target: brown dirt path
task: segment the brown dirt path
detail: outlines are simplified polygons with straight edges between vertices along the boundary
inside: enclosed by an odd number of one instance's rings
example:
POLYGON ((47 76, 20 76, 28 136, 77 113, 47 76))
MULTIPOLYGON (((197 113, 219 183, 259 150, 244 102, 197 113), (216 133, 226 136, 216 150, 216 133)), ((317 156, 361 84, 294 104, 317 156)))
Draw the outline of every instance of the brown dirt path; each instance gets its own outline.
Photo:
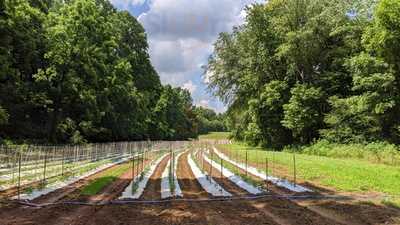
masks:
MULTIPOLYGON (((314 192, 303 193, 299 193, 293 192, 287 189, 275 185, 270 182, 267 184, 271 184, 271 188, 275 191, 277 191, 281 193, 297 195, 305 195, 303 194, 310 195, 331 194, 330 190, 325 189, 320 187, 317 187, 305 181, 298 177, 296 183, 313 191, 314 192)), ((269 165, 270 168, 273 172, 272 176, 277 176, 287 180, 293 183, 293 177, 292 172, 287 170, 285 167, 278 165, 271 160, 273 159, 268 159, 270 160, 269 165)), ((239 156, 234 152, 232 152, 223 148, 217 148, 218 151, 223 153, 231 159, 235 161, 238 161, 242 163, 245 163, 245 160, 239 156)), ((252 162, 248 161, 248 166, 265 170, 265 161, 260 159, 260 162, 252 162)), ((262 180, 258 177, 254 177, 258 180, 262 180)), ((240 169, 244 174, 245 170, 240 169)), ((215 150, 210 150, 213 152, 215 150)))
MULTIPOLYGON (((229 225, 236 224, 247 224, 248 219, 251 219, 251 224, 278 224, 271 218, 265 215, 260 214, 259 210, 244 203, 244 201, 228 201, 224 202, 212 202, 176 203, 173 204, 180 207, 178 209, 185 211, 190 211, 195 210, 204 221, 207 224, 229 225)), ((181 155, 181 156, 178 160, 178 170, 177 172, 178 180, 185 198, 195 198, 200 199, 209 196, 209 195, 200 185, 193 174, 187 161, 187 158, 190 152, 189 151, 181 155)))
POLYGON ((370 202, 350 201, 317 200, 301 200, 299 204, 313 211, 329 216, 334 217, 338 220, 346 222, 347 224, 362 225, 389 224, 400 224, 400 209, 397 209, 381 205, 377 205, 370 202))
POLYGON ((200 164, 204 165, 204 170, 208 172, 215 181, 219 184, 227 191, 232 194, 236 196, 241 196, 250 195, 250 193, 249 193, 238 186, 232 182, 222 174, 222 178, 221 176, 221 172, 216 169, 203 159, 201 152, 199 151, 196 156, 199 162, 201 162, 200 164))
POLYGON ((163 160, 157 165, 156 169, 150 178, 142 195, 140 199, 143 200, 157 200, 161 199, 161 178, 162 174, 166 167, 170 158, 169 154, 168 156, 165 156, 163 160))
MULTIPOLYGON (((299 193, 293 192, 289 190, 282 187, 277 186, 273 184, 273 183, 269 181, 266 184, 266 181, 258 177, 251 174, 252 173, 247 173, 248 176, 252 178, 251 179, 259 182, 263 182, 265 184, 264 187, 269 191, 272 193, 282 194, 289 195, 303 195, 307 194, 308 195, 309 193, 299 193)), ((235 166, 236 168, 240 173, 240 174, 245 175, 246 173, 246 171, 240 168, 235 166)), ((214 156, 218 156, 217 155, 213 150, 210 150, 210 154, 214 154, 214 156)), ((318 193, 311 193, 313 195, 318 195, 318 193)), ((236 160, 231 158, 230 155, 227 155, 229 157, 233 160, 236 161, 236 160)), ((222 151, 220 151, 218 148, 219 151, 224 153, 226 154, 226 152, 222 151)))
MULTIPOLYGON (((95 207, 76 205, 74 207, 59 205, 54 205, 56 206, 47 207, 43 209, 37 210, 37 212, 31 215, 26 215, 27 211, 23 210, 27 207, 18 207, 11 211, 9 213, 12 219, 18 219, 26 217, 30 217, 32 220, 44 225, 49 224, 49 225, 66 224, 77 224, 78 222, 90 220, 93 214, 97 212, 102 207, 95 207)), ((95 174, 82 180, 83 184, 78 187, 73 186, 71 191, 66 194, 62 192, 62 189, 48 195, 41 197, 39 201, 47 202, 48 199, 56 199, 66 201, 80 200, 84 202, 97 202, 102 203, 117 198, 120 194, 132 180, 132 169, 123 174, 119 179, 107 186, 99 193, 93 196, 82 196, 79 191, 87 184, 99 177, 103 176, 103 174, 125 164, 119 164, 95 174)), ((151 160, 149 160, 144 163, 147 163, 151 160)), ((20 224, 19 222, 14 224, 20 224)))
POLYGON ((178 182, 182 190, 182 192, 184 196, 184 198, 206 198, 213 197, 207 193, 201 186, 200 184, 195 177, 187 161, 187 158, 189 154, 189 150, 188 152, 183 153, 178 160, 177 169, 176 173, 178 178, 178 182))

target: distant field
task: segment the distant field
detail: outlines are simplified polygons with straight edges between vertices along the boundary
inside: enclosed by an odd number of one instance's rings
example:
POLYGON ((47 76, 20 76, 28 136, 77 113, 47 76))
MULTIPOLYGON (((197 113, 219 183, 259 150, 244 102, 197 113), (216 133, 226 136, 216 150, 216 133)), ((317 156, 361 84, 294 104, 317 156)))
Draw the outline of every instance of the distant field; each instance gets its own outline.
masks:
POLYGON ((203 139, 213 139, 217 140, 222 139, 228 139, 230 134, 230 132, 210 132, 210 133, 203 135, 199 135, 199 139, 201 140, 201 139, 205 140, 203 139))
MULTIPOLYGON (((394 195, 400 195, 400 167, 391 166, 350 159, 340 159, 300 154, 296 154, 297 175, 300 179, 325 186, 333 188, 340 191, 350 191, 365 192, 369 191, 378 192, 394 195)), ((230 145, 219 145, 216 147, 231 153, 231 157, 238 157, 244 160, 247 149, 249 161, 253 163, 259 163, 259 167, 265 167, 265 159, 267 156, 271 164, 275 168, 270 171, 277 175, 287 177, 289 180, 293 178, 293 154, 285 152, 276 152, 268 151, 264 149, 256 147, 251 147, 241 144, 234 144, 230 145)))

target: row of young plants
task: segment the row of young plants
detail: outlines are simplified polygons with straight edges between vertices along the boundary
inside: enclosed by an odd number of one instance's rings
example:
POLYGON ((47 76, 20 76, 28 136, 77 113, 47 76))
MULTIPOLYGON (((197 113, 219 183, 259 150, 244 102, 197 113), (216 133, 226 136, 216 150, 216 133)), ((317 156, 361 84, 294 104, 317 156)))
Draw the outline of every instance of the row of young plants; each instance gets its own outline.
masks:
POLYGON ((216 154, 214 153, 213 149, 209 148, 202 148, 197 151, 193 154, 193 158, 196 164, 206 176, 210 179, 212 174, 216 173, 212 170, 216 170, 213 166, 218 165, 222 167, 218 170, 221 174, 221 178, 226 179, 226 174, 223 174, 223 170, 225 169, 231 172, 245 182, 251 186, 255 188, 260 190, 265 191, 265 182, 258 180, 247 174, 241 170, 235 165, 221 158, 216 154), (207 157, 212 162, 206 162, 205 157, 207 157), (208 171, 205 165, 205 163, 209 164, 208 167, 208 171))
POLYGON ((162 152, 165 152, 168 147, 177 146, 181 145, 182 143, 178 144, 172 143, 165 144, 162 143, 147 151, 142 151, 132 152, 132 155, 126 154, 121 155, 108 159, 92 162, 84 161, 73 163, 64 163, 63 166, 64 173, 61 175, 56 174, 60 171, 60 165, 55 165, 47 167, 46 174, 46 179, 43 179, 43 174, 41 173, 42 177, 37 181, 35 180, 36 176, 32 175, 31 177, 23 176, 19 177, 24 182, 20 182, 21 190, 18 192, 27 195, 33 193, 33 196, 44 193, 47 194, 49 190, 57 189, 76 181, 86 176, 86 174, 91 175, 100 172, 101 176, 88 184, 83 190, 82 194, 87 195, 91 195, 99 192, 104 187, 116 180, 119 177, 130 169, 139 171, 139 166, 140 164, 141 178, 147 170, 143 164, 162 152), (107 168, 112 166, 117 164, 117 166, 109 170, 107 168), (134 164, 138 165, 133 168, 134 164))

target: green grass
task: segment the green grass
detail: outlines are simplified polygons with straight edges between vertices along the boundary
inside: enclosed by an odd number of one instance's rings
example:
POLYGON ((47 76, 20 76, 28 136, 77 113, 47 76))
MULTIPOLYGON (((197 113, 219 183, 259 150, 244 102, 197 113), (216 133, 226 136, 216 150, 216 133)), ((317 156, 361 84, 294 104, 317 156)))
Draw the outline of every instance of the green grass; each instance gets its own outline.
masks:
POLYGON ((210 132, 210 133, 202 135, 199 135, 199 139, 202 140, 208 139, 217 140, 229 139, 230 132, 210 132))
POLYGON ((384 204, 384 205, 399 209, 400 209, 400 198, 390 198, 386 200, 381 201, 383 202, 381 203, 384 204))
POLYGON ((168 167, 168 172, 169 170, 168 174, 169 186, 171 193, 175 193, 175 186, 174 177, 171 172, 171 169, 173 169, 172 166, 173 158, 171 158, 170 165, 168 167))
POLYGON ((131 169, 131 163, 124 163, 126 164, 119 165, 113 169, 107 170, 101 173, 101 177, 98 178, 93 181, 87 185, 81 190, 81 194, 84 195, 91 196, 89 195, 94 195, 100 192, 102 189, 116 180, 130 169, 131 169))
MULTIPOLYGON (((341 159, 301 154, 296 154, 297 176, 302 179, 318 185, 328 186, 340 191, 354 191, 361 192, 372 191, 395 195, 400 194, 400 167, 378 164, 352 159, 341 159)), ((271 172, 275 175, 285 176, 290 180, 293 176, 293 154, 286 152, 276 152, 268 151, 259 147, 250 147, 243 144, 233 144, 231 145, 218 145, 219 148, 232 153, 234 159, 237 153, 241 159, 245 158, 246 150, 248 150, 248 154, 249 162, 255 163, 259 161, 259 169, 262 170, 265 165, 265 158, 268 157, 270 166, 275 168, 271 172)))
POLYGON ((288 148, 287 151, 291 151, 295 150, 301 153, 311 155, 325 156, 333 158, 343 158, 345 159, 352 158, 375 163, 397 166, 400 166, 400 153, 399 149, 396 145, 384 142, 374 142, 366 144, 345 144, 331 143, 325 140, 321 140, 311 145, 298 148, 288 148))

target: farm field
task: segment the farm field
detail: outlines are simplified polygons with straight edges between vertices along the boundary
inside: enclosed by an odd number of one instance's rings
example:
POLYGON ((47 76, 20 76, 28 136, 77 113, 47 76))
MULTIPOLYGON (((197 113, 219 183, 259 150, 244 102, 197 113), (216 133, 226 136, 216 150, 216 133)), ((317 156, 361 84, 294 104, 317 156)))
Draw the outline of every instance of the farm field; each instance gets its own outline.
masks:
MULTIPOLYGON (((221 154, 213 143, 188 142, 183 146, 161 152, 156 150, 145 155, 112 166, 81 179, 78 181, 29 201, 2 201, 0 213, 0 224, 130 224, 398 224, 400 220, 400 211, 394 207, 360 200, 351 195, 340 195, 331 191, 328 195, 336 198, 327 198, 328 194, 316 188, 306 186, 313 190, 309 192, 291 191, 275 184, 274 182, 267 182, 249 170, 246 174, 243 168, 239 168, 235 158, 228 155, 230 162, 216 155, 221 154), (162 188, 167 188, 171 193, 171 197, 163 198, 162 188), (177 190, 182 191, 182 196, 177 196, 177 190), (161 183, 166 182, 170 184, 163 187, 161 183), (173 184, 175 178, 177 183, 173 184)), ((299 182, 297 188, 304 182, 299 182)), ((288 183, 292 183, 288 177, 288 183)))
POLYGON ((199 135, 199 140, 208 140, 206 139, 213 140, 224 140, 229 138, 230 133, 228 132, 210 132, 210 133, 202 135, 199 135))
POLYGON ((0 0, 0 225, 305 225, 400 225, 400 0, 178 0, 0 0))

